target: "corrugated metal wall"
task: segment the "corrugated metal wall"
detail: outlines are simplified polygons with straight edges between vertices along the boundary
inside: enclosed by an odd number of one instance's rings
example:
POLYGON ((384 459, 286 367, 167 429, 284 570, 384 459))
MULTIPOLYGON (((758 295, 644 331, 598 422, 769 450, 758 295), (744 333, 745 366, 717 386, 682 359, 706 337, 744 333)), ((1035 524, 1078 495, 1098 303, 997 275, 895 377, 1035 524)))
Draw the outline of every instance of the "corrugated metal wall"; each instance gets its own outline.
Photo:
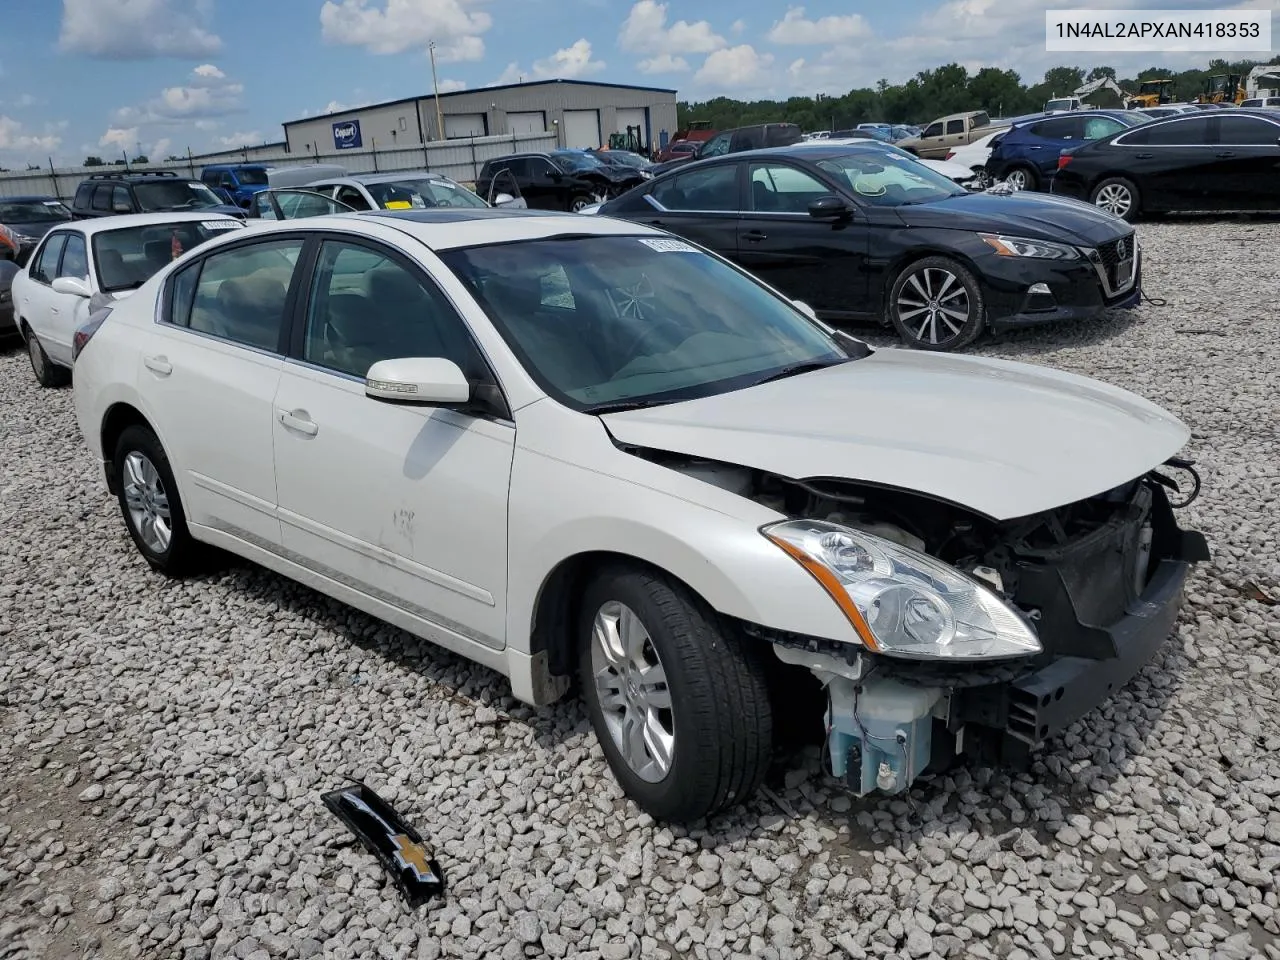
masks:
MULTIPOLYGON (((374 151, 370 149, 334 151, 323 153, 255 150, 250 152, 252 161, 281 166, 315 163, 339 164, 352 173, 386 172, 429 169, 467 184, 473 182, 482 164, 487 160, 519 151, 544 151, 556 148, 555 136, 544 134, 518 134, 505 136, 448 141, 399 149, 374 151)), ((123 168, 78 167, 41 171, 0 173, 0 197, 28 195, 54 195, 70 202, 79 184, 90 174, 117 171, 123 172, 123 168)), ((198 176, 203 164, 198 161, 191 163, 185 162, 150 164, 137 170, 174 170, 180 176, 198 176)), ((230 157, 223 162, 236 162, 236 158, 230 157)))

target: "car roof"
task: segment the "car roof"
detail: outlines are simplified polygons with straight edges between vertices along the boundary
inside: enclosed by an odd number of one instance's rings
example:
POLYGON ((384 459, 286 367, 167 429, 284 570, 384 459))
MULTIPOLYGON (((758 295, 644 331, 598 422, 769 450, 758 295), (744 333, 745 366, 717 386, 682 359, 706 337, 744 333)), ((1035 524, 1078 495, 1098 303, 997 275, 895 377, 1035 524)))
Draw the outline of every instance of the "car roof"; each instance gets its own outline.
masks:
POLYGON ((50 202, 55 201, 62 203, 59 198, 51 195, 21 195, 19 196, 0 196, 0 203, 17 203, 50 202))
MULTIPOLYGON (((507 210, 492 208, 425 209, 424 210, 366 211, 306 218, 307 228, 361 231, 362 226, 376 223, 392 227, 417 239, 430 249, 440 251, 462 247, 539 239, 568 235, 579 236, 667 236, 663 232, 641 224, 614 218, 540 210, 507 210)), ((254 227, 255 234, 298 228, 297 221, 264 221, 254 227)))
POLYGON ((69 225, 80 232, 89 235, 122 229, 172 223, 200 222, 210 220, 244 222, 239 218, 228 214, 212 213, 176 212, 157 212, 137 214, 116 215, 86 220, 67 221, 69 225))

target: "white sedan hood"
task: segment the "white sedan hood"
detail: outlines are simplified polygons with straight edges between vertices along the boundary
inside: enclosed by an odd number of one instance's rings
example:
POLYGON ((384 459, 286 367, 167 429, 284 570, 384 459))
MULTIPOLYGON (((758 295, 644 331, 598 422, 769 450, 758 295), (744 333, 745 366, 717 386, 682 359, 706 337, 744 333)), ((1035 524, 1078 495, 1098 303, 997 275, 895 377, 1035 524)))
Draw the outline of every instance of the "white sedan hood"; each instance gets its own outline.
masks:
POLYGON ((968 508, 998 521, 1026 516, 1099 494, 1146 473, 1179 451, 1191 436, 1185 425, 1169 413, 1130 392, 1079 376, 1029 364, 883 348, 865 359, 725 394, 601 417, 619 442, 764 470, 793 479, 841 478, 918 492, 968 508))

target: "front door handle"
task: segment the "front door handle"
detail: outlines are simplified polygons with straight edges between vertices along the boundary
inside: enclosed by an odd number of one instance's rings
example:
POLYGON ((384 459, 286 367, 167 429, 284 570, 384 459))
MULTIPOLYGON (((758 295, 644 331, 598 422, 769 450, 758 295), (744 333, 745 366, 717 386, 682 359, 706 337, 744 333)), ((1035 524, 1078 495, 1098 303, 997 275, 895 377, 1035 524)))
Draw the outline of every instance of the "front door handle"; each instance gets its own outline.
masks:
POLYGON ((766 233, 756 230, 746 231, 743 235, 743 239, 753 242, 758 242, 768 238, 766 233))
POLYGON ((305 411, 279 411, 279 419, 282 425, 286 428, 308 436, 315 436, 318 432, 318 425, 308 417, 305 411))
POLYGON ((153 372, 161 376, 167 376, 171 374, 173 369, 171 363, 163 356, 144 356, 143 362, 146 367, 153 372))
POLYGON ((1139 153, 1135 155, 1137 159, 1153 159, 1154 155, 1150 153, 1139 153))
POLYGON ((1216 154, 1216 157, 1222 159, 1232 158, 1237 154, 1233 153, 1235 152, 1225 151, 1216 154))

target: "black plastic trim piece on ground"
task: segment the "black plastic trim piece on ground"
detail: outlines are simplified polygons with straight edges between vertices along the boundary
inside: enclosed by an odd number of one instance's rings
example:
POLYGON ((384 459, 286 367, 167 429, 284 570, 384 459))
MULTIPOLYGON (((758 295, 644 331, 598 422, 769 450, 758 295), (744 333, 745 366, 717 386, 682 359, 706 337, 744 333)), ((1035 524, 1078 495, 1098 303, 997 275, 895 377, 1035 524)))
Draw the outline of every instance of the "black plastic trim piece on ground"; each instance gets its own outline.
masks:
POLYGON ((391 875, 409 907, 418 907, 434 897, 444 895, 444 874, 417 831, 405 822, 391 806, 363 783, 355 782, 350 786, 323 794, 321 800, 363 843, 391 875))

